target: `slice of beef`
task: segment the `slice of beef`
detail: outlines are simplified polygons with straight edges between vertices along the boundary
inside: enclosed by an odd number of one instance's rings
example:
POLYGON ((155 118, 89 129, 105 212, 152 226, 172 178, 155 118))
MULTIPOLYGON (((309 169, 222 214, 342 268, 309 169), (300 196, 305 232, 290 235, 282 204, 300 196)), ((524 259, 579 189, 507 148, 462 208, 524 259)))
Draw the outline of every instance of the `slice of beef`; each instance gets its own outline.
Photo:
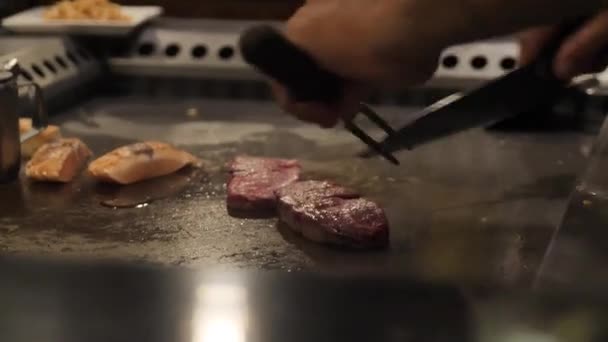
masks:
POLYGON ((306 238, 316 242, 361 249, 367 249, 384 247, 388 244, 389 230, 388 222, 384 212, 376 203, 360 197, 358 193, 325 181, 303 181, 288 185, 277 191, 279 218, 293 230, 306 238))
POLYGON ((297 160, 293 160, 255 157, 247 156, 238 156, 228 165, 231 176, 227 186, 228 195, 227 200, 228 209, 240 212, 250 212, 262 214, 269 212, 275 212, 277 200, 275 191, 298 180, 300 174, 301 168, 297 160))

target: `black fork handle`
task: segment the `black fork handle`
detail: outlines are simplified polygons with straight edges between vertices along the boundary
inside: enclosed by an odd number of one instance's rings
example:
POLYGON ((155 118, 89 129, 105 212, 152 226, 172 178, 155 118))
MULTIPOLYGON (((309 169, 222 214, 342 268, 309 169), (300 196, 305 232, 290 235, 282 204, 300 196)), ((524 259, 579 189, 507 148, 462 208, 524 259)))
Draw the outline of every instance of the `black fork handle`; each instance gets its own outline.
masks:
POLYGON ((287 88, 291 95, 296 101, 311 102, 333 103, 341 99, 343 94, 345 81, 339 76, 321 67, 311 55, 288 40, 274 27, 266 25, 251 27, 241 35, 239 44, 242 55, 247 62, 268 76, 274 79, 287 88))

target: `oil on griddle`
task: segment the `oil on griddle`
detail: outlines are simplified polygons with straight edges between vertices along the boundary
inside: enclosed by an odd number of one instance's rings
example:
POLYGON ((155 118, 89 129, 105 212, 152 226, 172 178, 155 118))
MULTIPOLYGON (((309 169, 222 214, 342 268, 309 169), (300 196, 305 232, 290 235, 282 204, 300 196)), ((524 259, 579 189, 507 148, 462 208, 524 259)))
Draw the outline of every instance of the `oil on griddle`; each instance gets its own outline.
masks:
MULTIPOLYGON (((0 212, 0 247, 4 252, 128 259, 170 265, 296 270, 302 269, 333 273, 364 272, 405 273, 422 278, 474 281, 513 286, 528 283, 544 251, 582 159, 579 150, 585 138, 576 136, 566 139, 554 137, 532 138, 494 135, 481 131, 474 131, 400 155, 404 165, 397 168, 380 159, 362 160, 353 157, 363 146, 343 130, 324 130, 299 122, 280 113, 272 103, 212 100, 175 101, 146 98, 101 98, 53 118, 66 134, 83 139, 97 156, 116 147, 136 141, 153 139, 170 142, 207 161, 203 170, 185 169, 169 177, 127 188, 101 187, 84 177, 68 185, 16 184, 0 187, 0 198, 4 199, 0 212), (229 217, 225 207, 225 163, 238 154, 299 159, 302 163, 304 179, 325 179, 353 188, 385 208, 391 227, 391 241, 388 250, 365 253, 356 253, 315 245, 278 226, 276 219, 245 219, 229 217)), ((389 119, 400 120, 403 109, 383 108, 379 111, 389 119)))

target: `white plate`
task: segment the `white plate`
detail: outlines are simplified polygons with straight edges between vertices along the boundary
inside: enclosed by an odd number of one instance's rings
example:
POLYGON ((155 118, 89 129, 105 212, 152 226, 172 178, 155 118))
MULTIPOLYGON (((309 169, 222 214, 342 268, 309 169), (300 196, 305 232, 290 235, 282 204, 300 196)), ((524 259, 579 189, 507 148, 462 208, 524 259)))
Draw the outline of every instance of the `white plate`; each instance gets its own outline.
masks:
POLYGON ((14 15, 3 20, 2 25, 7 29, 14 32, 27 33, 51 33, 74 34, 101 35, 125 35, 144 22, 162 14, 162 7, 154 6, 121 6, 123 13, 129 16, 132 19, 128 21, 110 21, 88 20, 49 20, 44 18, 43 13, 46 7, 38 7, 30 9, 14 15))

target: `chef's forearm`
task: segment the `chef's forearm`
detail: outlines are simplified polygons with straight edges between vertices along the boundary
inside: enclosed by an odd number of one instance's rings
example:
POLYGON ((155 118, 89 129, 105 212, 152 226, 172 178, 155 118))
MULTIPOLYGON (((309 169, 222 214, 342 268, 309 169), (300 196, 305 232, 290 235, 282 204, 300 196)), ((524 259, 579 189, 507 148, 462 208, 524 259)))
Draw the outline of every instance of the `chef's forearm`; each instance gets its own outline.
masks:
MULTIPOLYGON (((434 6, 439 18, 431 21, 433 25, 442 25, 442 23, 451 22, 453 27, 452 32, 448 32, 445 38, 451 44, 486 38, 494 36, 508 34, 531 27, 560 23, 569 19, 588 16, 608 7, 608 0, 438 0, 434 1, 426 0, 412 0, 420 2, 422 6, 434 6)), ((430 13, 430 8, 427 8, 426 13, 430 13)))

